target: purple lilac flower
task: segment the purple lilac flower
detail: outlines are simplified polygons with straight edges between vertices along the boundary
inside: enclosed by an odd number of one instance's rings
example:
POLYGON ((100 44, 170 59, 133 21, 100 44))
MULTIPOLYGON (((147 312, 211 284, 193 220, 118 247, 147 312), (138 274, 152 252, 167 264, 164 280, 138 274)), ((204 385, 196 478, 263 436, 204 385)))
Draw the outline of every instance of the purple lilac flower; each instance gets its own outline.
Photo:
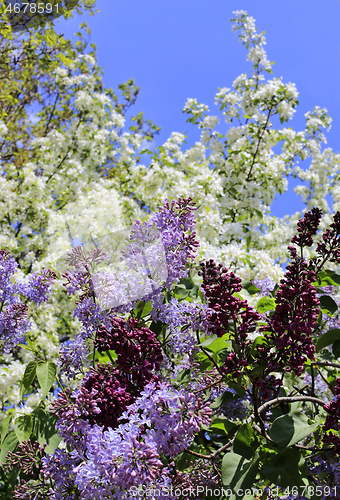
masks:
MULTIPOLYGON (((252 407, 251 405, 252 401, 250 395, 246 394, 244 398, 238 398, 231 401, 215 410, 215 413, 219 415, 221 414, 225 416, 228 420, 235 421, 244 421, 248 417, 249 417, 252 411, 252 407)), ((223 394, 224 390, 220 390, 214 393, 214 396, 217 397, 223 394)), ((236 391, 233 389, 228 387, 226 391, 236 394, 236 391)))
POLYGON ((64 449, 56 449, 51 455, 47 454, 48 455, 41 460, 43 464, 41 473, 46 481, 52 480, 54 484, 54 487, 50 489, 48 498, 52 500, 72 500, 76 498, 73 492, 75 488, 74 479, 75 481, 75 469, 80 462, 82 460, 76 451, 69 452, 64 449))
POLYGON ((90 429, 87 435, 85 458, 74 470, 76 476, 75 482, 81 493, 81 498, 88 499, 130 499, 128 491, 131 486, 158 489, 169 487, 171 483, 170 472, 160 459, 161 454, 174 458, 191 444, 195 433, 199 431, 201 424, 209 425, 212 412, 208 404, 193 395, 173 389, 169 384, 159 384, 149 383, 134 404, 130 405, 120 418, 122 423, 115 429, 109 428, 105 430, 97 425, 90 429))
POLYGON ((202 288, 211 311, 207 316, 208 321, 213 324, 212 332, 220 337, 230 330, 230 322, 236 327, 233 334, 234 340, 238 346, 238 352, 231 352, 225 360, 224 371, 236 377, 241 374, 244 367, 248 365, 247 358, 247 351, 251 343, 247 335, 256 329, 257 323, 261 317, 259 313, 249 306, 248 302, 237 297, 234 294, 242 289, 241 279, 236 276, 220 264, 216 265, 212 259, 204 263, 201 263, 201 270, 198 274, 203 275, 203 281, 202 288))
POLYGON ((4 352, 11 352, 19 343, 23 343, 30 326, 27 316, 28 310, 27 304, 21 298, 40 304, 46 301, 51 290, 51 284, 57 275, 49 270, 43 270, 40 276, 35 274, 30 277, 28 283, 22 283, 17 280, 13 281, 12 279, 17 270, 18 266, 16 262, 9 252, 2 249, 0 252, 0 344, 4 352))
POLYGON ((195 346, 197 342, 195 333, 197 329, 207 332, 212 327, 207 319, 209 309, 207 305, 196 302, 180 301, 172 297, 169 304, 161 304, 156 312, 154 307, 153 319, 167 324, 170 330, 169 347, 174 353, 182 355, 186 354, 193 355, 195 351, 195 346), (187 326, 186 330, 181 328, 187 326))
POLYGON ((25 294, 28 299, 33 302, 39 305, 40 304, 47 301, 51 292, 51 287, 53 283, 57 276, 54 272, 49 269, 43 269, 40 275, 36 274, 32 275, 29 279, 28 283, 25 287, 25 294))
POLYGON ((262 280, 256 279, 253 280, 253 284, 258 288, 260 289, 259 295, 263 296, 267 296, 270 295, 270 292, 273 291, 276 284, 276 282, 268 278, 262 280))
MULTIPOLYGON (((179 471, 177 470, 171 475, 173 490, 180 489, 180 490, 191 489, 192 492, 197 491, 198 486, 213 490, 220 490, 221 488, 220 478, 214 467, 214 464, 209 460, 199 459, 187 464, 185 471, 179 471)), ((200 497, 190 495, 190 500, 202 500, 202 497, 199 492, 200 497)))
POLYGON ((150 218, 150 222, 161 232, 163 242, 166 253, 166 257, 168 272, 168 277, 166 283, 166 288, 170 288, 175 281, 187 276, 188 271, 185 267, 189 259, 195 258, 196 249, 200 243, 195 239, 196 233, 194 232, 195 222, 193 211, 196 210, 194 203, 191 198, 183 199, 179 198, 178 202, 172 201, 170 206, 168 200, 165 201, 162 208, 150 218))
POLYGON ((27 441, 23 441, 19 443, 17 451, 13 452, 9 451, 6 458, 6 462, 3 466, 5 472, 8 473, 15 467, 19 468, 25 475, 29 475, 31 479, 38 479, 42 456, 43 456, 46 443, 42 446, 36 441, 32 443, 30 439, 27 441))
POLYGON ((88 460, 81 463, 76 470, 76 483, 81 493, 81 498, 92 500, 94 498, 103 499, 130 499, 131 497, 128 491, 131 487, 150 487, 162 489, 170 485, 169 471, 162 463, 154 443, 146 440, 142 442, 138 440, 139 431, 129 426, 121 426, 116 430, 109 429, 104 431, 96 425, 89 434, 86 453, 88 460))
POLYGON ((103 324, 109 324, 109 319, 108 314, 95 303, 94 303, 92 298, 86 298, 83 300, 78 302, 74 311, 74 317, 78 318, 82 324, 83 328, 81 333, 84 339, 93 336, 103 324))
POLYGON ((324 233, 322 237, 322 242, 317 243, 316 252, 321 256, 317 259, 313 259, 320 267, 320 263, 323 264, 327 260, 331 262, 340 263, 340 241, 339 237, 340 233, 340 213, 339 211, 334 214, 333 218, 333 222, 330 226, 324 233))
POLYGON ((94 394, 83 394, 83 396, 78 402, 77 397, 79 391, 74 391, 72 394, 70 388, 66 388, 64 392, 60 392, 57 398, 52 403, 50 407, 50 412, 58 417, 56 424, 60 436, 64 439, 65 443, 81 454, 85 445, 87 434, 91 428, 90 423, 81 416, 87 416, 91 410, 91 413, 100 412, 100 410, 93 399, 94 394))
POLYGON ((77 334, 74 340, 70 342, 63 343, 60 349, 59 358, 59 365, 65 373, 69 379, 75 379, 75 375, 81 372, 83 368, 87 361, 88 354, 88 350, 84 340, 81 335, 77 334))
POLYGON ((138 321, 131 318, 127 323, 123 318, 115 317, 111 317, 110 329, 103 327, 99 330, 95 342, 95 346, 101 353, 110 350, 114 350, 118 356, 116 362, 118 370, 128 376, 131 381, 131 391, 134 386, 133 392, 141 389, 155 376, 155 372, 159 370, 162 359, 163 358, 159 343, 154 332, 148 328, 139 326, 138 321))
POLYGON ((282 385, 282 379, 279 379, 273 375, 268 375, 265 379, 261 380, 256 380, 254 383, 255 386, 258 387, 258 395, 260 399, 263 403, 271 399, 278 397, 279 390, 282 385))
POLYGON ((335 379, 335 396, 334 400, 324 406, 324 410, 328 413, 324 427, 324 431, 328 431, 333 430, 337 431, 337 435, 333 432, 328 432, 324 437, 324 442, 334 444, 333 454, 340 455, 340 439, 339 435, 340 427, 340 378, 335 379))
POLYGON ((291 243, 295 244, 301 248, 305 246, 310 247, 313 243, 313 237, 316 233, 318 229, 322 215, 322 211, 318 208, 314 207, 312 210, 305 213, 303 218, 299 219, 297 226, 297 234, 292 238, 291 243))
POLYGON ((138 414, 140 420, 142 417, 144 423, 150 422, 149 428, 146 432, 147 437, 156 443, 158 451, 167 456, 175 457, 191 444, 194 433, 199 431, 202 424, 209 425, 211 420, 212 411, 210 408, 210 403, 204 403, 201 398, 183 390, 176 390, 166 383, 160 383, 157 389, 154 383, 149 383, 134 404, 127 408, 126 412, 122 413, 121 420, 126 419, 133 420, 133 416, 138 414))
POLYGON ((302 373, 306 358, 313 359, 315 350, 312 337, 312 332, 319 314, 319 301, 316 296, 316 289, 312 284, 315 280, 315 272, 308 269, 307 263, 297 255, 296 248, 290 246, 289 249, 293 263, 287 266, 285 277, 280 281, 280 285, 276 293, 276 305, 274 313, 260 329, 270 345, 257 348, 259 353, 268 366, 267 373, 280 370, 289 371, 294 371, 298 376, 302 373), (272 346, 273 342, 276 349, 273 353, 272 346))
POLYGON ((17 345, 25 341, 25 336, 29 329, 30 325, 27 316, 28 309, 26 304, 20 303, 8 305, 0 314, 0 338, 4 353, 7 353, 13 351, 17 345))
POLYGON ((308 473, 312 474, 316 481, 316 485, 321 487, 323 493, 321 497, 322 500, 326 500, 329 498, 339 498, 340 494, 339 488, 340 480, 340 463, 333 462, 331 456, 326 460, 320 456, 311 459, 307 459, 308 467, 308 473), (324 487, 328 487, 327 491, 324 487), (326 490, 328 493, 326 496, 326 490))

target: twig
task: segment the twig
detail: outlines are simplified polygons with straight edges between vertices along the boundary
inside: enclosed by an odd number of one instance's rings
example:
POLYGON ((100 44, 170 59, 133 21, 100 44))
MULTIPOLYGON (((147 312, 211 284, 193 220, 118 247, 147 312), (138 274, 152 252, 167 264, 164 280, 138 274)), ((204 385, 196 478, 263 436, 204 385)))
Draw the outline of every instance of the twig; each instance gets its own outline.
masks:
POLYGON ((199 389, 193 392, 195 394, 199 394, 197 393, 202 392, 220 383, 223 379, 223 377, 220 377, 218 380, 201 389, 199 389))
POLYGON ((337 368, 340 368, 340 364, 330 362, 326 361, 312 361, 311 364, 322 366, 329 366, 337 368))
MULTIPOLYGON (((279 397, 275 399, 268 401, 265 403, 259 408, 258 409, 258 413, 261 413, 266 410, 270 407, 276 404, 278 404, 282 402, 292 403, 293 402, 303 401, 315 403, 320 405, 323 406, 326 404, 323 400, 309 396, 298 396, 292 397, 286 396, 288 397, 279 397)), ((247 419, 247 423, 251 424, 254 419, 256 418, 256 414, 253 414, 247 419)))

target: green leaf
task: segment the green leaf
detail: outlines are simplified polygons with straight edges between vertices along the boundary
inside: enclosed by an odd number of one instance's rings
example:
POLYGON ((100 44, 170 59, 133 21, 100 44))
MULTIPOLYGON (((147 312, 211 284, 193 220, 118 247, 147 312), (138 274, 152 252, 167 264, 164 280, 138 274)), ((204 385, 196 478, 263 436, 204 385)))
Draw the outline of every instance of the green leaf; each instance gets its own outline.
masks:
POLYGON ((52 453, 58 446, 62 438, 59 436, 55 426, 56 422, 59 418, 55 416, 40 409, 35 413, 35 424, 37 436, 37 439, 40 445, 43 445, 46 441, 47 445, 45 451, 48 453, 52 453))
POLYGON ((335 314, 338 310, 338 307, 336 303, 330 296, 326 295, 321 295, 323 296, 319 297, 321 310, 326 314, 331 314, 331 315, 335 314))
POLYGON ((335 273, 334 271, 330 270, 325 270, 318 274, 316 278, 316 282, 312 284, 317 287, 330 286, 328 285, 339 286, 340 284, 340 276, 335 273))
POLYGON ((36 370, 36 374, 41 388, 43 393, 43 400, 47 395, 54 382, 57 370, 55 363, 49 362, 38 363, 36 370))
POLYGON ((4 418, 1 424, 1 429, 0 427, 1 435, 1 445, 2 445, 5 439, 10 422, 12 418, 12 415, 8 415, 8 416, 4 418))
POLYGON ((32 433, 33 428, 33 424, 32 417, 29 415, 24 415, 16 418, 14 424, 14 430, 19 442, 26 441, 29 439, 32 433))
POLYGON ((250 424, 246 423, 241 425, 235 437, 232 449, 233 452, 238 454, 249 460, 253 457, 256 450, 260 444, 257 433, 254 430, 250 424))
POLYGON ((225 391, 222 395, 218 396, 211 404, 210 406, 212 409, 219 408, 219 407, 228 403, 236 399, 238 399, 238 396, 235 394, 229 391, 225 391))
POLYGON ((254 285, 251 281, 246 281, 242 283, 242 288, 248 291, 249 294, 252 295, 257 293, 261 290, 259 288, 254 285))
POLYGON ((212 342, 207 344, 206 346, 203 342, 202 346, 211 351, 215 353, 216 353, 222 350, 223 349, 225 349, 230 346, 226 343, 229 339, 229 333, 222 336, 224 337, 217 338, 212 342))
POLYGON ((320 416, 317 416, 315 422, 309 425, 308 418, 304 413, 297 411, 280 416, 276 419, 271 426, 268 432, 269 437, 281 448, 285 448, 293 445, 297 443, 313 432, 320 423, 320 416))
POLYGON ((340 340, 338 340, 333 344, 332 349, 332 351, 335 357, 338 358, 340 357, 340 340))
POLYGON ((297 449, 289 448, 285 452, 276 454, 270 461, 270 463, 264 463, 261 469, 261 473, 270 481, 274 484, 285 488, 295 486, 299 486, 300 482, 299 461, 300 463, 300 453, 297 449))
POLYGON ((243 491, 252 487, 259 467, 259 458, 256 454, 251 462, 242 456, 230 451, 224 455, 222 462, 222 483, 224 488, 233 490, 233 495, 228 496, 228 500, 232 500, 238 498, 242 498, 242 496, 237 496, 236 492, 242 488, 243 491))
POLYGON ((187 289, 184 285, 177 285, 174 290, 175 294, 176 295, 182 298, 185 298, 189 296, 191 290, 187 289))
POLYGON ((221 430, 228 434, 233 429, 237 428, 237 426, 238 425, 224 417, 217 417, 215 418, 214 418, 211 424, 211 428, 221 430))
POLYGON ((191 378, 191 371, 190 369, 187 369, 179 371, 176 377, 176 381, 181 384, 186 382, 190 380, 191 378))
POLYGON ((9 451, 13 452, 17 446, 19 442, 17 437, 14 431, 13 431, 9 434, 8 434, 3 443, 1 448, 0 455, 0 464, 2 464, 6 462, 6 458, 7 454, 9 451))
POLYGON ((334 343, 338 340, 340 339, 340 329, 330 329, 332 330, 328 330, 325 334, 318 338, 316 345, 316 350, 317 352, 321 350, 323 348, 334 343))
POLYGON ((30 361, 26 367, 23 378, 21 384, 20 394, 20 398, 21 400, 24 392, 24 391, 29 389, 29 388, 32 384, 35 378, 36 374, 36 369, 37 363, 33 361, 30 361))
POLYGON ((207 347, 211 344, 218 338, 220 338, 215 334, 214 334, 210 336, 205 341, 198 345, 203 347, 207 347))
POLYGON ((270 297, 262 297, 257 303, 256 309, 257 309, 259 313, 264 313, 271 310, 274 310, 275 308, 276 302, 275 304, 275 299, 270 297))

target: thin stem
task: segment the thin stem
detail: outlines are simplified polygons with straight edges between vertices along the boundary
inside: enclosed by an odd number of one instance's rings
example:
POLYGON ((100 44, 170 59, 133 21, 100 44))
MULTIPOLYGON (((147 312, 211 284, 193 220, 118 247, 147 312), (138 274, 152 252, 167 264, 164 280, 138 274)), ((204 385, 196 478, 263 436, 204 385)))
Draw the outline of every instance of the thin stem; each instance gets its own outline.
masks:
POLYGON ((314 365, 325 366, 329 366, 337 368, 340 368, 340 364, 330 362, 326 361, 312 361, 311 364, 314 365))
POLYGON ((197 394, 206 390, 220 383, 223 379, 223 377, 220 377, 218 380, 201 389, 199 389, 195 391, 194 390, 194 394, 197 394))
MULTIPOLYGON (((270 407, 276 404, 278 404, 282 402, 293 403, 291 402, 303 401, 315 403, 319 405, 324 406, 326 403, 320 399, 309 396, 298 396, 292 397, 286 396, 288 397, 279 397, 275 399, 269 401, 265 403, 259 408, 258 409, 258 413, 261 413, 266 410, 270 407)), ((256 417, 255 413, 246 420, 250 425, 256 417)))
POLYGON ((58 375, 56 375, 56 380, 58 384, 62 391, 66 394, 66 392, 64 388, 58 375))
MULTIPOLYGON (((260 433, 264 436, 266 436, 266 431, 263 419, 262 420, 260 412, 258 408, 258 399, 257 388, 254 383, 252 389, 252 396, 254 407, 254 412, 256 420, 260 423, 260 433)), ((269 436, 268 437, 270 440, 269 436)))

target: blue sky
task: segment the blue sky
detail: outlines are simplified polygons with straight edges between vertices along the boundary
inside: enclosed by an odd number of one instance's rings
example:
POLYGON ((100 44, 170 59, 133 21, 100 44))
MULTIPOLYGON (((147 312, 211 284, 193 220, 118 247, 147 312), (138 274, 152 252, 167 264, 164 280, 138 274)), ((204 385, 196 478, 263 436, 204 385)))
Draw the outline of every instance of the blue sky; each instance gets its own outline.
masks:
MULTIPOLYGON (((56 23, 58 31, 70 36, 76 31, 80 22, 86 19, 92 31, 91 41, 97 45, 99 65, 104 68, 104 85, 116 89, 117 85, 132 77, 141 88, 139 100, 134 111, 141 111, 163 129, 155 144, 161 145, 168 137, 172 131, 187 132, 189 145, 199 139, 195 126, 188 124, 182 110, 188 97, 209 105, 212 114, 218 113, 213 101, 218 87, 230 87, 236 77, 245 72, 249 73, 251 66, 246 60, 246 50, 238 41, 237 35, 232 32, 230 20, 234 10, 245 10, 255 18, 258 29, 266 31, 267 43, 266 49, 270 60, 275 61, 274 76, 282 76, 284 82, 294 82, 298 88, 300 105, 289 125, 297 130, 303 129, 305 121, 304 114, 316 105, 326 108, 333 119, 332 130, 327 134, 328 146, 340 152, 339 138, 340 134, 340 39, 339 35, 340 13, 340 0, 286 0, 282 3, 275 0, 190 0, 96 0, 100 13, 93 17, 76 17, 69 21, 62 20, 56 23)), ((279 216, 301 210, 303 205, 293 190, 294 183, 291 179, 289 192, 279 197, 272 206, 272 213, 279 216)), ((227 130, 222 122, 218 130, 227 130)))

